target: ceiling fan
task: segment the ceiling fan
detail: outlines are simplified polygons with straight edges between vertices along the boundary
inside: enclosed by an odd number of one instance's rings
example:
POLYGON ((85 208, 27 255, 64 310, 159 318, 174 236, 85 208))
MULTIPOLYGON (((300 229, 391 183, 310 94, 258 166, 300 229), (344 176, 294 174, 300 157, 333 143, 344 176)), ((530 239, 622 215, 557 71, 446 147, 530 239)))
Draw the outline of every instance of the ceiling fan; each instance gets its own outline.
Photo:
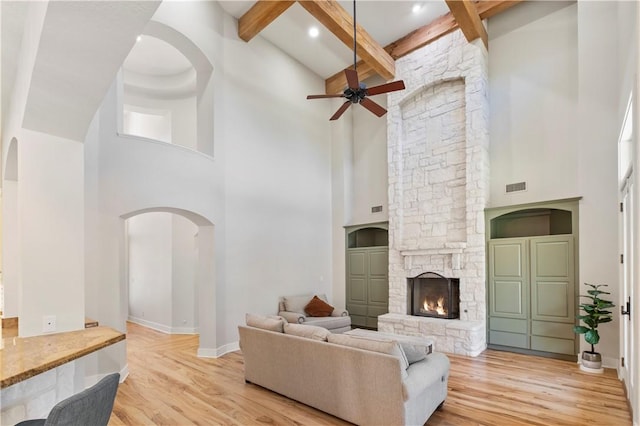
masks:
POLYGON ((356 51, 357 47, 356 38, 356 0, 353 1, 353 13, 354 43, 353 51, 354 57, 354 65, 353 69, 345 69, 345 75, 347 82, 347 87, 342 94, 307 95, 307 99, 336 98, 342 97, 347 99, 339 109, 333 115, 329 120, 336 120, 353 104, 359 103, 374 114, 379 117, 383 116, 387 110, 366 96, 371 96, 406 89, 403 80, 399 80, 367 88, 365 84, 359 81, 356 66, 356 51))

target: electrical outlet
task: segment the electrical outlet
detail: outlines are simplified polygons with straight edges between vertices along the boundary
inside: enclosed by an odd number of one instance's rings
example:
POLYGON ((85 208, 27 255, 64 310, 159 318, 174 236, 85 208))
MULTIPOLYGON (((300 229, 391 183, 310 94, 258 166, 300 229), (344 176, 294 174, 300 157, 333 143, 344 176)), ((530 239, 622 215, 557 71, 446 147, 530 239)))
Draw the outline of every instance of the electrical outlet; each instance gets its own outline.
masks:
POLYGON ((48 316, 43 316, 43 327, 42 331, 45 333, 54 332, 56 331, 56 316, 54 315, 50 315, 48 316))

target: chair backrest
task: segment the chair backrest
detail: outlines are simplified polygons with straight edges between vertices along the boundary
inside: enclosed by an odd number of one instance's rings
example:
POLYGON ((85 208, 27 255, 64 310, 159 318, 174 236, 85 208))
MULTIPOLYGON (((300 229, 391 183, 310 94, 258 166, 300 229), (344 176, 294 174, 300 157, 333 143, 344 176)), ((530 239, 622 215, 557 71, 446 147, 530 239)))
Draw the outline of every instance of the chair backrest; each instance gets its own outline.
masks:
POLYGON ((120 377, 120 373, 113 373, 105 377, 91 387, 62 401, 55 405, 47 417, 45 422, 45 426, 98 426, 107 425, 112 411, 120 377))

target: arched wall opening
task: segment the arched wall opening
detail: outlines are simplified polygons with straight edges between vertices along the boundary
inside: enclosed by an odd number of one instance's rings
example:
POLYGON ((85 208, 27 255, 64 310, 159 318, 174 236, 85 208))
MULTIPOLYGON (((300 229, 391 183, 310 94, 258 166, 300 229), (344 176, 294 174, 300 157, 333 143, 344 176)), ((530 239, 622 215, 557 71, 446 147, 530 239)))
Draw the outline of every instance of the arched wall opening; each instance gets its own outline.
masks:
POLYGON ((3 318, 19 318, 20 297, 19 266, 20 262, 18 214, 18 184, 19 178, 18 155, 19 144, 17 138, 13 137, 10 141, 3 169, 2 201, 1 246, 2 253, 0 275, 0 308, 3 318))
POLYGON ((193 212, 174 208, 159 207, 135 211, 122 216, 124 238, 121 245, 121 286, 123 322, 128 319, 164 332, 175 333, 200 333, 199 356, 216 356, 216 287, 214 271, 214 225, 210 220, 193 212))
POLYGON ((213 67, 202 51, 189 39, 179 32, 163 24, 151 21, 123 64, 123 88, 119 105, 121 118, 118 130, 122 133, 180 145, 209 155, 213 155, 213 107, 211 102, 201 102, 206 92, 210 92, 213 67))

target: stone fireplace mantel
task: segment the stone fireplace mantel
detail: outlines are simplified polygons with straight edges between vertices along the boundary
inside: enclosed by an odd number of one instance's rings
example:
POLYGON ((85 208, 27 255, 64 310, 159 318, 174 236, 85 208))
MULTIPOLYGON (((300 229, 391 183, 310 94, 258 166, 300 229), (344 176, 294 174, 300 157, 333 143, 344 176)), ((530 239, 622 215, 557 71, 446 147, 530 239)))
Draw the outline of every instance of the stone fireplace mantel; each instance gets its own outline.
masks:
POLYGON ((451 255, 452 270, 461 270, 461 257, 466 247, 466 243, 447 243, 441 247, 409 249, 400 249, 400 254, 404 257, 405 267, 408 271, 413 269, 413 263, 414 257, 422 256, 443 255, 451 255))

